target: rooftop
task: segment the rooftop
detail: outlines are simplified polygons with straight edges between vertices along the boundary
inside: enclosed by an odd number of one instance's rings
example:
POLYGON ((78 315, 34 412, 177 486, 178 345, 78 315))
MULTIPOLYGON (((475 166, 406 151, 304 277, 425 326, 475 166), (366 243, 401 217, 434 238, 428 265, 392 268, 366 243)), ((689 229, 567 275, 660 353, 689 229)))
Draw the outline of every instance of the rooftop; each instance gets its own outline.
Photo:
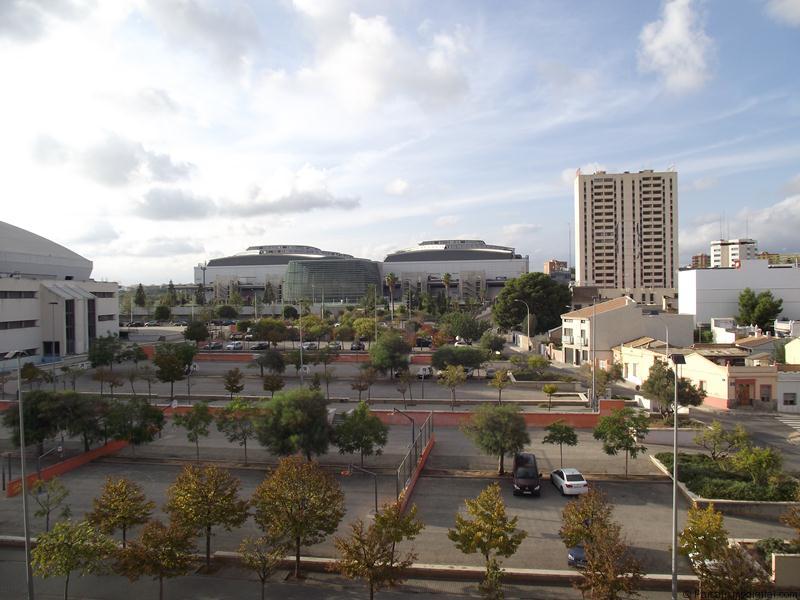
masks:
POLYGON ((572 311, 561 315, 563 319, 582 319, 591 318, 595 315, 620 309, 629 305, 633 305, 637 304, 634 300, 626 296, 622 296, 614 299, 599 303, 595 305, 572 311))

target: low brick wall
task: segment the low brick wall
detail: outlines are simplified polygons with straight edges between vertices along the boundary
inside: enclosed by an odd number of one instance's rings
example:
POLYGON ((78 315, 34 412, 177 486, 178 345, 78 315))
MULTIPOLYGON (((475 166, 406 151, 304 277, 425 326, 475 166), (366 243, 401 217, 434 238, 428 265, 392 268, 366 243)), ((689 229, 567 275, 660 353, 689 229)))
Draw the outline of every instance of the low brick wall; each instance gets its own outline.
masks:
MULTIPOLYGON (((129 444, 125 441, 112 441, 105 445, 94 449, 41 470, 41 479, 46 481, 74 470, 101 457, 109 455, 117 452, 129 444)), ((8 497, 13 497, 20 493, 22 488, 22 478, 17 478, 8 483, 6 492, 8 497)), ((40 478, 38 473, 34 473, 27 476, 27 486, 31 486, 40 478)))

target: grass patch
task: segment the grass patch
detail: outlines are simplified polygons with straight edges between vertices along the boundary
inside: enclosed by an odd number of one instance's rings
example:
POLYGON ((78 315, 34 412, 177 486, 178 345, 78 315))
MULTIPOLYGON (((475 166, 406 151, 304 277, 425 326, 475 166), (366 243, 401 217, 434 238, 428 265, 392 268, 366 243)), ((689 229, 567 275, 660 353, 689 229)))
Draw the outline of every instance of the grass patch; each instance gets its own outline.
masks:
MULTIPOLYGON (((704 498, 758 501, 790 501, 796 499, 798 488, 798 481, 785 477, 773 478, 767 486, 755 484, 748 476, 726 469, 705 454, 689 454, 679 453, 678 480, 684 483, 690 491, 704 498)), ((673 456, 671 452, 664 452, 654 455, 671 473, 673 464, 673 456)))

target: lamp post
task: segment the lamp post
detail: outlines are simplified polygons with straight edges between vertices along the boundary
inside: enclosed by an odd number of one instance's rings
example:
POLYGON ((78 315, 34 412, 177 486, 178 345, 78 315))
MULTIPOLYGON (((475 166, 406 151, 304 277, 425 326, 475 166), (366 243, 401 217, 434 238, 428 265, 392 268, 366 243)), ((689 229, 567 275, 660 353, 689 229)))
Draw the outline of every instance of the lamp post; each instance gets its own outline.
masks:
POLYGON ((54 357, 52 369, 52 376, 53 390, 55 393, 56 389, 55 364, 56 348, 55 323, 55 307, 59 304, 55 300, 48 303, 51 307, 51 330, 52 334, 51 339, 52 339, 51 346, 51 355, 54 357))
POLYGON ((362 472, 373 477, 374 481, 374 504, 375 512, 377 515, 378 509, 378 488, 377 473, 370 471, 356 465, 350 464, 349 469, 350 471, 355 470, 362 472))
POLYGON ((27 354, 23 351, 13 351, 5 354, 6 359, 17 358, 17 384, 20 437, 20 458, 23 512, 24 538, 24 542, 26 562, 26 572, 27 594, 28 600, 34 600, 34 592, 33 579, 31 567, 31 551, 29 522, 25 457, 25 435, 23 401, 23 397, 21 383, 21 357, 27 354))
POLYGON ((519 299, 515 299, 515 302, 523 303, 526 307, 527 311, 527 317, 526 321, 527 327, 527 350, 530 351, 530 319, 531 313, 530 308, 527 302, 523 300, 519 299))
MULTIPOLYGON (((303 341, 302 318, 302 314, 298 317, 300 340, 300 379, 301 387, 304 383, 303 372, 303 341)), ((302 305, 301 307, 301 314, 302 312, 302 305)))
POLYGON ((409 415, 400 409, 394 408, 392 413, 400 414, 406 418, 406 419, 410 420, 412 428, 412 440, 411 444, 414 445, 416 438, 415 431, 416 433, 415 423, 414 419, 409 415))
POLYGON ((591 339, 591 357, 592 365, 591 363, 592 385, 591 389, 592 403, 592 409, 597 410, 596 383, 596 322, 596 304, 599 297, 593 297, 592 300, 593 313, 590 331, 591 339))
POLYGON ((675 370, 674 401, 673 408, 674 412, 673 427, 673 472, 672 476, 673 480, 672 491, 672 530, 671 565, 671 585, 672 599, 677 600, 677 491, 678 463, 678 398, 679 365, 685 364, 685 358, 683 354, 672 354, 671 357, 675 370))

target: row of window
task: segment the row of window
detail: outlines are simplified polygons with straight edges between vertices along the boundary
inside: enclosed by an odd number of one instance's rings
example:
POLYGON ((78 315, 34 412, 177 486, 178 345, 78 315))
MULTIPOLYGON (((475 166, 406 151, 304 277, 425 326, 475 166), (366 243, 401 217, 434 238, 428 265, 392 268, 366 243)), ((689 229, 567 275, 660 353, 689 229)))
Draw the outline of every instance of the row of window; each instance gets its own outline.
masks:
POLYGON ((101 298, 114 298, 115 296, 115 292, 101 291, 95 291, 91 293, 96 297, 101 298))
POLYGON ((104 315, 100 315, 97 317, 97 321, 112 321, 116 319, 116 315, 114 314, 108 314, 104 315))
POLYGON ((19 299, 36 298, 36 291, 30 291, 4 290, 0 292, 0 299, 19 299))
POLYGON ((17 321, 0 321, 0 330, 19 329, 37 327, 37 320, 19 320, 17 321))

